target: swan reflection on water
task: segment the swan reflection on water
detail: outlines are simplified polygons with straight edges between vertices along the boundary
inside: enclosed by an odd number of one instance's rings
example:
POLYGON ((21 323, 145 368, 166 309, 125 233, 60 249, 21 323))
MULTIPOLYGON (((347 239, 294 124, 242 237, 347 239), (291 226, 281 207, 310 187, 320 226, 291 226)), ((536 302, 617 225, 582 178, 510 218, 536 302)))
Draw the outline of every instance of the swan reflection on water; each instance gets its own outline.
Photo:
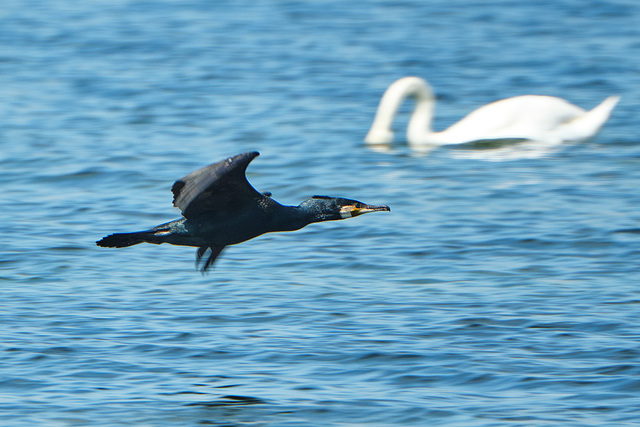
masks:
POLYGON ((435 97, 431 88, 424 79, 417 77, 404 77, 391 84, 382 97, 372 125, 364 140, 373 150, 386 151, 393 140, 392 123, 405 98, 415 98, 415 105, 407 127, 407 141, 412 150, 425 155, 437 146, 463 144, 465 148, 482 149, 477 154, 472 150, 463 150, 461 157, 487 158, 497 160, 513 158, 541 157, 550 153, 560 144, 568 142, 584 142, 594 137, 609 118, 612 111, 619 100, 619 96, 610 96, 589 112, 558 97, 534 95, 525 95, 499 100, 479 108, 445 130, 438 132, 431 130, 435 107, 435 97))
MULTIPOLYGON (((512 138, 510 139, 486 140, 474 141, 462 144, 441 146, 433 145, 423 145, 419 146, 411 145, 411 154, 415 156, 427 156, 434 150, 440 148, 444 148, 448 149, 450 157, 457 159, 470 159, 490 161, 506 161, 524 159, 532 159, 543 158, 551 155, 567 145, 554 142, 535 141, 512 138)), ((367 144, 368 148, 374 151, 382 153, 393 153, 399 151, 391 144, 367 144)))

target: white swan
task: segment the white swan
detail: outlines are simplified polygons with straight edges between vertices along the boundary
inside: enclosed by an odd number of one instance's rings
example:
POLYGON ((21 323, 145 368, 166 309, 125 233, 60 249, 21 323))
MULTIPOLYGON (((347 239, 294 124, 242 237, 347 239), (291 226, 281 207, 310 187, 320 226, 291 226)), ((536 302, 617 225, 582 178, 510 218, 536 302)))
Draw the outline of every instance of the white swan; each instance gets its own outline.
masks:
POLYGON ((494 102, 477 109, 444 131, 434 132, 431 127, 435 105, 435 97, 429 85, 424 79, 417 77, 404 77, 393 83, 385 92, 381 100, 372 125, 365 139, 369 144, 389 144, 393 139, 392 122, 402 102, 408 97, 415 97, 416 104, 407 128, 407 142, 415 147, 439 145, 458 144, 482 140, 512 139, 541 141, 555 143, 568 141, 577 142, 587 140, 595 135, 608 119, 613 109, 619 100, 619 96, 610 96, 594 109, 587 111, 560 98, 548 96, 528 95, 513 97, 494 102))

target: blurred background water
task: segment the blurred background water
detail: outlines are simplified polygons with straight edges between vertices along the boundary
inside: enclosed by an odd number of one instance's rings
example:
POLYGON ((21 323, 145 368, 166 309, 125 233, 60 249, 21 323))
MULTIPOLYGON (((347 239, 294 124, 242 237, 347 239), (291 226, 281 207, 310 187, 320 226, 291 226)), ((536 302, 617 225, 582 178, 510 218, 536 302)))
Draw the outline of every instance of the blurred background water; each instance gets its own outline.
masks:
MULTIPOLYGON (((640 416, 639 261, 640 228, 640 7, 635 0, 509 2, 441 1, 229 1, 117 0, 88 2, 5 0, 0 11, 0 174, 3 213, 0 285, 0 424, 8 426, 177 425, 371 426, 636 425, 640 416), (267 235, 226 250, 208 276, 195 271, 193 248, 145 245, 115 251, 96 247, 94 241, 111 232, 140 230, 180 216, 171 206, 170 184, 194 169, 250 149, 263 153, 248 169, 249 181, 284 204, 295 204, 316 193, 391 205, 392 211, 339 222, 314 224, 298 232, 267 235), (428 79, 439 96, 435 127, 442 130, 473 109, 499 98, 531 93, 559 96, 590 109, 612 93, 623 97, 600 134, 590 143, 565 145, 541 156, 495 156, 492 148, 442 148, 417 156, 401 140, 383 153, 362 143, 381 94, 392 81, 410 74, 428 79)), ((407 120, 408 103, 397 123, 398 136, 407 120)))

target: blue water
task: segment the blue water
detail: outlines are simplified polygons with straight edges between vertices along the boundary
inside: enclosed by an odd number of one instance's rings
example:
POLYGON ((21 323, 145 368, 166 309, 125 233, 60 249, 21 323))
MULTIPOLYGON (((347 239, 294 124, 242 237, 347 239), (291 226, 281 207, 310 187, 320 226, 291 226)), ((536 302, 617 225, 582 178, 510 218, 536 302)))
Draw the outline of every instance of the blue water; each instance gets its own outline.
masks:
MULTIPOLYGON (((5 0, 0 11, 0 174, 3 213, 0 283, 0 424, 4 426, 243 426, 633 426, 640 420, 640 67, 640 7, 635 0, 562 0, 529 2, 419 1, 102 1, 85 2, 5 0), (195 271, 193 248, 145 245, 116 250, 100 248, 93 243, 108 233, 143 229, 180 216, 171 206, 172 181, 207 164, 250 149, 262 152, 247 170, 250 182, 282 203, 295 204, 316 193, 391 205, 391 212, 310 226, 295 233, 269 234, 226 250, 207 276, 195 271), (589 109, 611 94, 623 96, 610 121, 591 143, 565 145, 544 153, 513 150, 508 157, 495 147, 443 148, 418 156, 401 140, 382 153, 363 143, 382 92, 393 81, 408 74, 427 78, 439 96, 435 128, 442 129, 477 107, 500 98, 529 93, 560 96, 589 109)), ((399 136, 410 106, 398 121, 399 136)))

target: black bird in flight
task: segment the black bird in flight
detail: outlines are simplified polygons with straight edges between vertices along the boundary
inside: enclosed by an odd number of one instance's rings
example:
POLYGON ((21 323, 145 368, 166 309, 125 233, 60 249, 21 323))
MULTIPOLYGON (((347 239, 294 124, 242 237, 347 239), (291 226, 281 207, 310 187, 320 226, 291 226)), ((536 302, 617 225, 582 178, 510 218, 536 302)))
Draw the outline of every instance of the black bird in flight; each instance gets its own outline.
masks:
POLYGON ((226 246, 240 243, 268 232, 297 230, 315 222, 344 219, 371 212, 391 210, 387 205, 368 205, 354 200, 324 196, 315 196, 303 202, 298 206, 284 206, 272 199, 270 193, 260 193, 251 186, 245 176, 246 167, 260 153, 250 152, 234 156, 195 171, 175 182, 172 188, 174 196, 173 205, 181 210, 184 217, 141 232, 111 234, 96 242, 99 247, 125 247, 145 242, 156 244, 166 243, 177 245, 198 247, 196 265, 198 266, 208 250, 209 256, 202 266, 203 273, 210 267, 226 246))

